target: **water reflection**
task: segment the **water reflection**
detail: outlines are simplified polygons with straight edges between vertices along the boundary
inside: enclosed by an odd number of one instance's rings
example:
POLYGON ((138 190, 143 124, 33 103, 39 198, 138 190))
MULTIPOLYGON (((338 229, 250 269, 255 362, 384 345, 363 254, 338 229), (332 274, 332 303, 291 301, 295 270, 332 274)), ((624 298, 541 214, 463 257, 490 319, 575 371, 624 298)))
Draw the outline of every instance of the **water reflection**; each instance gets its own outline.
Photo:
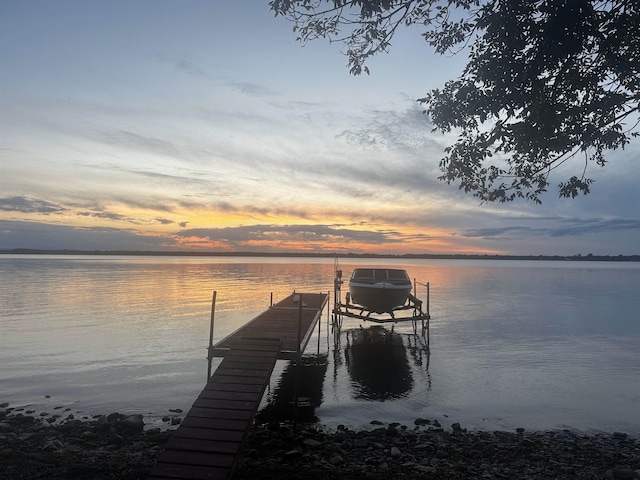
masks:
POLYGON ((298 373, 296 366, 296 362, 292 361, 287 364, 275 389, 267 394, 267 404, 256 414, 256 419, 262 422, 296 420, 303 422, 315 422, 319 420, 315 415, 315 409, 321 405, 324 379, 327 368, 327 354, 302 357, 298 373), (296 381, 298 381, 298 398, 297 413, 295 408, 296 390, 296 381))
POLYGON ((414 382, 402 337, 393 331, 380 326, 345 331, 346 339, 346 344, 344 353, 346 366, 352 380, 354 398, 379 401, 402 397, 412 389, 414 382))

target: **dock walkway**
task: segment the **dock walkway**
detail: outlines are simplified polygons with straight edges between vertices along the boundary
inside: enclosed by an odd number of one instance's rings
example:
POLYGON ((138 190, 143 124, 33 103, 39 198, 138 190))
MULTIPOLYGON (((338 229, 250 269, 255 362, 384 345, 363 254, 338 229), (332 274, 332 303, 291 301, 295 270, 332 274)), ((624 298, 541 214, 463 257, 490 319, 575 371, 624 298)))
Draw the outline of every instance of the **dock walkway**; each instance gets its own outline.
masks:
POLYGON ((174 432, 149 475, 147 480, 190 479, 226 480, 231 478, 246 435, 252 426, 254 417, 277 360, 297 358, 297 353, 304 350, 328 300, 328 294, 295 293, 272 306, 235 332, 213 346, 212 355, 224 357, 178 429, 174 432))

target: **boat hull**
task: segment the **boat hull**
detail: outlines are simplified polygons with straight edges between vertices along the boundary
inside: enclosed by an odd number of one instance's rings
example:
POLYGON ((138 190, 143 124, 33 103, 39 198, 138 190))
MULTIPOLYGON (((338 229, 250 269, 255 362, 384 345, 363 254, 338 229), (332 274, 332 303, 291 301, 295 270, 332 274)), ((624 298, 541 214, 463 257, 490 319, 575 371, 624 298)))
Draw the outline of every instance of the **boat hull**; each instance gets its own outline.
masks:
POLYGON ((355 269, 349 282, 349 289, 352 302, 376 313, 390 313, 396 308, 404 305, 412 289, 412 285, 406 271, 394 269, 355 269))

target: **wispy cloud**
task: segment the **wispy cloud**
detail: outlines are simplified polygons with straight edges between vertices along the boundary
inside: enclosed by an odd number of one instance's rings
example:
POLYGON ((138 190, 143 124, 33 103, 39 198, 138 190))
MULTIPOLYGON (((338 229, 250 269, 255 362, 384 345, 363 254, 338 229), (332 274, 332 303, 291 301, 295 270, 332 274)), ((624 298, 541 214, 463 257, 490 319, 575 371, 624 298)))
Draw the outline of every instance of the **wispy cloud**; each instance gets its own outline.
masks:
POLYGON ((422 240, 428 239, 428 235, 412 235, 408 236, 398 231, 390 230, 367 230, 350 228, 340 225, 255 225, 220 228, 199 228, 183 230, 176 235, 184 237, 199 237, 214 241, 223 241, 238 244, 245 244, 257 240, 264 240, 275 241, 283 239, 306 242, 311 241, 332 244, 345 241, 373 245, 396 243, 418 238, 422 240))
POLYGON ((262 84, 254 83, 250 82, 234 81, 229 81, 228 84, 230 87, 244 94, 259 97, 269 97, 277 95, 277 93, 266 86, 262 84))
POLYGON ((496 227, 466 230, 460 233, 462 236, 469 237, 496 238, 494 237, 523 237, 527 236, 550 237, 580 236, 589 234, 612 233, 629 230, 636 230, 640 231, 640 219, 604 219, 597 218, 593 219, 555 219, 555 221, 548 219, 544 219, 545 225, 535 225, 541 221, 536 222, 532 225, 515 225, 503 227, 496 227))
POLYGON ((33 213, 38 213, 46 215, 65 212, 66 208, 54 203, 39 199, 31 198, 23 196, 10 197, 0 198, 0 210, 10 212, 33 213))
POLYGON ((112 220, 121 221, 125 221, 133 223, 138 223, 133 219, 127 216, 121 214, 110 212, 86 211, 82 211, 77 213, 77 215, 87 217, 95 218, 112 220))
POLYGON ((412 104, 405 110, 392 110, 372 109, 364 113, 363 118, 358 127, 343 131, 340 135, 350 143, 366 148, 382 148, 386 150, 413 150, 433 147, 442 148, 443 135, 432 133, 433 125, 417 104, 412 104))

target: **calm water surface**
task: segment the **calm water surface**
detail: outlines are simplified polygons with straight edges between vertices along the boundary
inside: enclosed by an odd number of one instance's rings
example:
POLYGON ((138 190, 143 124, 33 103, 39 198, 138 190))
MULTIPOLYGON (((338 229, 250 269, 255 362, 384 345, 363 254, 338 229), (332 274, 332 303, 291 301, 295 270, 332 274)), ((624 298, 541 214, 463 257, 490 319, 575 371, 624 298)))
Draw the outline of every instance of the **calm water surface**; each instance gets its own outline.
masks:
MULTIPOLYGON (((411 322, 383 328, 347 319, 337 340, 327 327, 327 311, 323 316, 321 330, 309 341, 306 373, 310 385, 304 386, 314 408, 309 413, 327 426, 365 427, 373 420, 411 424, 416 417, 437 419, 445 425, 456 421, 469 428, 500 429, 541 429, 572 428, 584 431, 623 431, 640 437, 640 263, 429 260, 412 261, 352 259, 340 261, 346 276, 354 266, 387 264, 406 269, 417 281, 431 284, 431 349, 412 334, 411 322)), ((142 413, 154 425, 173 407, 187 411, 204 385, 212 292, 217 290, 214 341, 221 339, 268 307, 271 292, 275 301, 294 291, 333 293, 333 259, 188 257, 0 256, 0 402, 43 412, 65 411, 88 415, 116 411, 142 413)), ((261 414, 277 414, 278 405, 288 405, 287 390, 292 370, 287 362, 278 362, 261 414)), ((424 299, 424 286, 417 294, 424 299)))

